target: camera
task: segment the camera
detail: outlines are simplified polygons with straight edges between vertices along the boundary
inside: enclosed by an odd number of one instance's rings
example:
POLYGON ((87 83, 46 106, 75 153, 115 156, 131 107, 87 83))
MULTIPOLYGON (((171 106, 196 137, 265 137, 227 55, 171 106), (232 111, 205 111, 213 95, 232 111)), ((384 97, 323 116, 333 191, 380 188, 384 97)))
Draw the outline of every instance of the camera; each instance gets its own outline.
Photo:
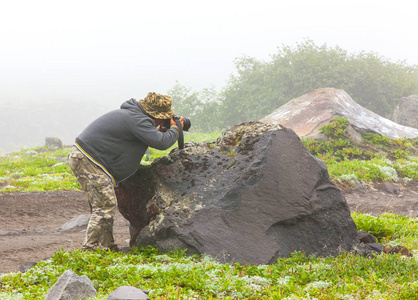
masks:
MULTIPOLYGON (((188 131, 190 129, 191 125, 191 119, 187 117, 183 117, 183 126, 182 130, 184 131, 188 131)), ((170 128, 170 119, 165 119, 164 122, 163 126, 166 128, 170 128)), ((175 115, 173 118, 176 123, 181 125, 180 122, 180 117, 175 115)))
POLYGON ((190 129, 191 125, 191 119, 187 117, 184 117, 183 120, 183 129, 184 131, 188 131, 190 129))
MULTIPOLYGON (((183 117, 183 127, 181 126, 180 117, 178 116, 174 116, 173 119, 176 123, 179 129, 179 134, 178 145, 179 149, 183 149, 184 147, 184 138, 183 131, 188 131, 191 126, 191 122, 190 118, 186 117, 183 117)), ((164 122, 163 126, 166 128, 170 128, 170 119, 165 119, 164 122)))

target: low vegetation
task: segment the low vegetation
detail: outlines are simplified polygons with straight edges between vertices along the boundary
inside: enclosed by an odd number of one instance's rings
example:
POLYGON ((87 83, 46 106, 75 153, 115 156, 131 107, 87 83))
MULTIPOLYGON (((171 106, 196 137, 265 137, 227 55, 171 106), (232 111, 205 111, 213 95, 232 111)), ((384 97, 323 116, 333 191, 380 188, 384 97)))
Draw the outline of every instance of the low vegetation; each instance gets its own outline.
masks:
MULTIPOLYGON (((360 213, 351 213, 358 229, 370 232, 385 246, 402 245, 412 250, 414 257, 406 257, 399 254, 380 254, 373 257, 365 257, 353 252, 343 253, 336 257, 308 257, 301 252, 294 253, 290 258, 279 259, 273 265, 221 264, 209 257, 189 256, 179 250, 168 253, 160 253, 154 248, 133 249, 129 254, 116 253, 100 250, 96 252, 60 251, 47 261, 40 262, 25 273, 8 273, 0 276, 0 299, 42 299, 64 271, 70 269, 80 275, 88 275, 98 292, 97 299, 106 299, 108 294, 120 286, 129 285, 148 290, 151 299, 211 299, 215 298, 230 299, 418 299, 418 219, 390 214, 384 214, 376 217, 360 213)), ((324 142, 302 140, 310 152, 324 161, 334 182, 343 186, 354 184, 355 180, 364 184, 383 181, 397 181, 418 178, 417 141, 405 139, 393 140, 374 134, 365 134, 361 142, 354 142, 347 133, 348 121, 342 118, 338 118, 320 130, 329 138, 324 142)), ((71 149, 49 151, 50 149, 38 148, 0 156, 0 192, 20 191, 75 190, 80 189, 64 160, 71 149)), ((214 141, 219 134, 215 133, 210 135, 190 134, 185 139, 192 141, 214 141)), ((171 151, 159 152, 151 150, 149 162, 158 157, 171 151)))
MULTIPOLYGON (((134 249, 129 255, 105 251, 89 252, 75 251, 71 252, 59 251, 50 259, 39 264, 25 273, 13 273, 1 276, 0 296, 4 299, 41 299, 64 271, 70 269, 80 275, 89 276, 98 292, 97 299, 106 299, 109 293, 119 286, 129 285, 148 290, 151 299, 211 299, 215 298, 230 299, 418 299, 418 276, 415 271, 418 267, 418 259, 384 254, 378 255, 373 258, 368 258, 352 253, 345 253, 335 257, 308 257, 299 251, 286 259, 279 259, 273 265, 221 264, 209 257, 186 256, 182 250, 164 254, 153 248, 134 249)), ((403 238, 406 231, 408 238, 413 235, 416 242, 418 220, 405 219, 401 220, 392 215, 384 215, 385 220, 391 220, 385 231, 380 231, 389 242, 398 226, 408 226, 396 237, 403 238)), ((373 217, 356 215, 355 219, 361 218, 365 229, 375 227, 378 222, 367 220, 373 217)))
POLYGON ((349 124, 346 118, 336 118, 327 125, 323 126, 320 130, 328 139, 323 142, 317 141, 310 139, 304 139, 303 142, 307 148, 312 154, 325 162, 327 166, 330 176, 336 184, 342 187, 354 187, 356 182, 366 184, 380 182, 395 182, 401 179, 405 181, 413 179, 418 179, 418 140, 413 140, 404 138, 400 139, 390 139, 375 133, 367 133, 362 136, 362 140, 358 142, 354 141, 349 135, 346 130, 349 124))

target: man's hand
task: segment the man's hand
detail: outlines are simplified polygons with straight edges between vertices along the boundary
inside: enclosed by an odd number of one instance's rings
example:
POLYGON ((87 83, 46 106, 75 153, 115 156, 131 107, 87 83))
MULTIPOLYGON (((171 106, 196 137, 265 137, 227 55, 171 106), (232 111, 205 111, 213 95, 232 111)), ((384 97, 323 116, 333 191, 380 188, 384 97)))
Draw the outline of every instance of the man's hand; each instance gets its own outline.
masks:
MULTIPOLYGON (((174 125, 178 125, 177 124, 173 118, 171 119, 170 120, 170 126, 174 125)), ((182 128, 184 127, 183 121, 184 119, 183 117, 179 117, 179 118, 182 128)))

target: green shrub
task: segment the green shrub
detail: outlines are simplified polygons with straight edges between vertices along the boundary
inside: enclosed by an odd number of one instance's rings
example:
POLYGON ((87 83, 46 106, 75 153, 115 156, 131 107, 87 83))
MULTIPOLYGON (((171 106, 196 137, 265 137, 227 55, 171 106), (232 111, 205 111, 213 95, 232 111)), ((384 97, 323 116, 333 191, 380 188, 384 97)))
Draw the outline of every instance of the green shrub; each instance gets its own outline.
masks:
POLYGON ((353 213, 352 215, 355 222, 358 230, 366 231, 370 233, 380 241, 386 241, 391 239, 395 233, 395 228, 389 224, 387 224, 383 218, 379 218, 364 214, 353 213))
POLYGON ((346 130, 346 128, 349 124, 349 122, 347 118, 341 117, 336 117, 336 118, 332 120, 329 124, 325 125, 320 128, 320 131, 330 138, 335 139, 347 139, 348 137, 346 130))
MULTIPOLYGON (((385 159, 374 158, 370 160, 347 160, 339 161, 325 158, 324 161, 327 165, 330 176, 335 179, 342 178, 343 175, 353 175, 361 182, 373 182, 396 181, 398 180, 398 175, 396 171, 391 162, 385 159)), ((320 156, 321 159, 324 158, 320 156)))
POLYGON ((362 135, 362 137, 364 140, 369 142, 375 145, 377 145, 381 147, 394 145, 394 142, 385 136, 375 133, 366 133, 362 135))
POLYGON ((409 160, 404 159, 400 159, 398 160, 394 163, 394 167, 398 173, 400 177, 404 177, 412 179, 418 179, 418 157, 409 157, 409 160))
POLYGON ((418 140, 402 139, 390 139, 375 133, 364 133, 362 142, 356 142, 352 141, 346 131, 348 123, 347 119, 337 117, 319 130, 328 137, 328 141, 315 141, 311 139, 302 139, 302 141, 311 154, 323 160, 327 166, 331 178, 338 184, 343 184, 353 185, 352 181, 354 177, 361 182, 370 182, 397 181, 399 177, 418 178, 417 164, 418 158, 412 155, 417 154, 417 150, 414 146, 418 140))

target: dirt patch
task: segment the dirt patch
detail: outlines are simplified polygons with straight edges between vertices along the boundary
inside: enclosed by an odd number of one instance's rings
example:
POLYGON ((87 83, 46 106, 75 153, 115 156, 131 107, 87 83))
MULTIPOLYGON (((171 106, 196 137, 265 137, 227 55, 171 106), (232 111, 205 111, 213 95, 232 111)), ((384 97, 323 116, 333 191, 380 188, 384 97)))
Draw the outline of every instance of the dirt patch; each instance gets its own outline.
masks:
POLYGON ((400 182, 395 184, 385 184, 370 186, 358 189, 347 190, 343 191, 351 210, 359 212, 366 213, 376 216, 386 212, 413 217, 418 217, 418 180, 412 180, 405 184, 400 182))
MULTIPOLYGON (((90 213, 88 203, 84 193, 68 191, 62 192, 55 192, 12 193, 0 194, 0 273, 19 271, 19 266, 27 262, 33 262, 47 259, 60 249, 69 250, 75 250, 81 246, 85 233, 85 228, 78 228, 71 231, 59 231, 60 226, 77 216, 90 213)), ((352 211, 356 211, 377 216, 382 213, 389 212, 414 217, 418 217, 418 180, 413 180, 405 184, 398 183, 396 191, 387 188, 375 186, 343 191, 352 211)), ((114 228, 114 233, 117 244, 121 247, 127 246, 129 238, 128 221, 124 219, 120 213, 116 214, 114 228)))
MULTIPOLYGON (((78 227, 70 231, 59 231, 60 227, 77 216, 91 214, 87 199, 83 192, 64 191, 64 192, 53 191, 53 192, 13 193, 0 194, 0 274, 14 271, 18 271, 20 265, 27 262, 33 262, 48 259, 57 251, 61 249, 68 250, 75 250, 81 246, 85 235, 85 228, 78 227)), ((125 242, 129 239, 129 223, 117 212, 114 225, 114 234, 116 242, 121 248, 129 245, 125 242)))

